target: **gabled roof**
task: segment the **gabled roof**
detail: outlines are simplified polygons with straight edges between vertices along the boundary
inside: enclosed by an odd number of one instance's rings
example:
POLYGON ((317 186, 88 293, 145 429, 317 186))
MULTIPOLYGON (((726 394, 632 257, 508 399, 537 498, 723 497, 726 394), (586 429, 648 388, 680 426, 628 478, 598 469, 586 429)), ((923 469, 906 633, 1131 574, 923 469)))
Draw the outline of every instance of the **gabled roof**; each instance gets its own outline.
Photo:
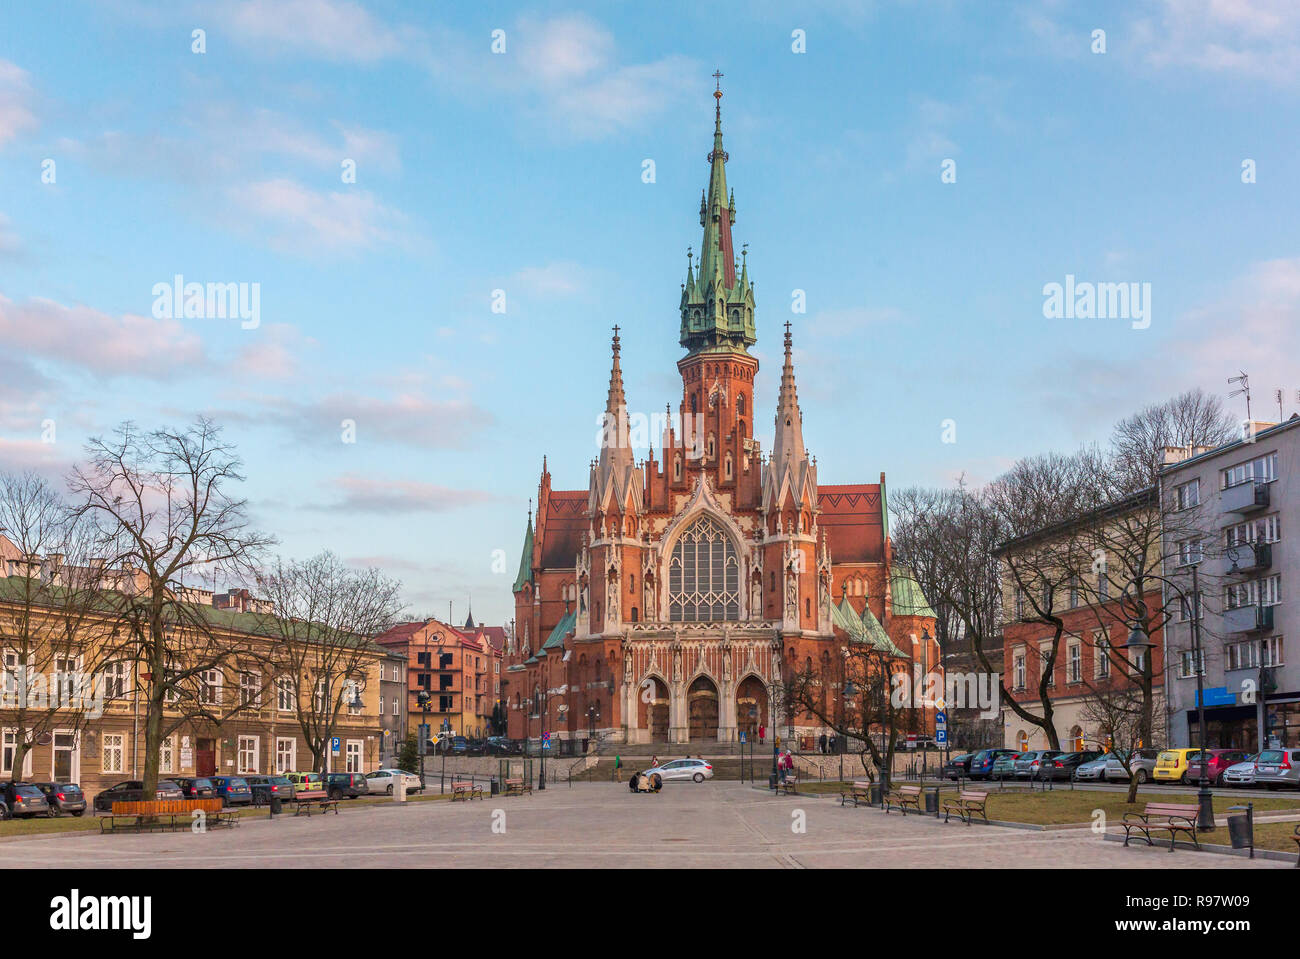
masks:
POLYGON ((901 657, 905 655, 892 641, 870 609, 865 603, 861 616, 854 610, 846 594, 838 606, 832 605, 831 609, 833 624, 848 634, 851 642, 869 646, 891 655, 901 657))
POLYGON ((837 564, 883 562, 884 532, 881 525, 882 499, 880 484, 851 484, 847 485, 819 485, 817 503, 819 511, 818 521, 820 528, 826 532, 833 562, 837 564))
POLYGON ((938 618, 928 602, 920 585, 907 567, 896 564, 891 569, 891 614, 897 616, 912 616, 938 618))
POLYGON ((530 581, 532 574, 533 534, 533 525, 530 516, 526 524, 526 534, 521 554, 520 563, 516 579, 512 588, 512 592, 518 592, 530 581))

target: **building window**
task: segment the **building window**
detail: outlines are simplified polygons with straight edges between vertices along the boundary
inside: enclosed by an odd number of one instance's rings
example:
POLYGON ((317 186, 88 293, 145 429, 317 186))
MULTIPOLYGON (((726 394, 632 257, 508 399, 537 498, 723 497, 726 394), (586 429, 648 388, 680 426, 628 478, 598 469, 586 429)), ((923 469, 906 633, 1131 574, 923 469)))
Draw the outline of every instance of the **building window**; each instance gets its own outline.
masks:
POLYGON ((258 765, 259 753, 259 738, 252 736, 239 736, 237 744, 237 767, 239 775, 259 773, 258 765))
POLYGON ((1239 546, 1258 543, 1274 543, 1280 541, 1280 518, 1277 513, 1224 528, 1224 546, 1229 549, 1239 546))
POLYGON ((1040 643, 1039 649, 1040 661, 1040 678, 1047 676, 1047 685, 1049 688, 1055 686, 1055 676, 1054 672, 1048 673, 1048 661, 1051 654, 1052 647, 1050 641, 1044 643, 1040 643))
POLYGON ((398 697, 394 697, 392 704, 392 716, 400 716, 400 701, 398 697))
POLYGON ((1182 650, 1180 654, 1180 678, 1190 678, 1198 674, 1205 675, 1205 659, 1204 650, 1199 651, 1199 656, 1194 650, 1182 650))
POLYGON ((281 676, 276 679, 276 698, 278 712, 293 712, 295 703, 294 686, 292 677, 288 676, 281 676))
POLYGON ((1199 478, 1174 487, 1173 494, 1173 510, 1178 511, 1192 508, 1199 505, 1199 478))
POLYGON ((120 774, 124 772, 125 741, 125 734, 103 734, 101 771, 107 773, 120 774))
POLYGON ((1178 552, 1178 561, 1180 566, 1196 565, 1202 561, 1202 545, 1199 537, 1182 541, 1177 544, 1178 552))
POLYGON ((345 771, 349 773, 360 773, 363 771, 362 766, 362 742, 358 740, 349 740, 346 742, 345 765, 345 771))
POLYGON ((276 771, 281 774, 296 770, 296 740, 290 736, 276 739, 276 771))
POLYGON ((103 669, 104 683, 104 693, 106 700, 111 701, 124 699, 128 692, 128 671, 126 662, 115 661, 106 664, 103 669))
POLYGON ((1026 658, 1023 650, 1017 650, 1013 659, 1013 681, 1015 690, 1024 690, 1026 683, 1026 658))
POLYGON ((1192 619, 1193 606, 1195 608, 1195 619, 1201 619, 1203 615, 1203 611, 1200 594, 1199 592, 1191 597, 1179 596, 1177 609, 1179 622, 1186 622, 1192 619))
POLYGON ((1070 644, 1067 649, 1067 681, 1071 683, 1077 683, 1081 682, 1081 645, 1076 642, 1070 644))
POLYGON ((1249 482, 1267 483, 1276 480, 1276 453, 1274 452, 1256 458, 1248 462, 1239 464, 1221 471, 1221 488, 1224 489, 1249 482))
POLYGON ((239 675, 240 683, 240 705, 245 706, 251 706, 256 707, 260 706, 260 674, 248 671, 241 671, 239 675))
POLYGON ((163 739, 160 744, 159 759, 159 771, 162 773, 174 773, 175 737, 170 736, 163 739))
POLYGON ((383 715, 384 711, 385 703, 384 697, 381 693, 378 700, 379 710, 380 715, 383 715))
POLYGON ((199 700, 202 705, 216 705, 220 703, 220 695, 222 675, 219 669, 210 669, 200 672, 200 679, 199 700))
POLYGON ((1099 679, 1104 679, 1110 676, 1109 640, 1105 630, 1098 630, 1093 633, 1095 652, 1095 676, 1099 679))
POLYGON ((684 531, 674 546, 669 567, 669 618, 673 621, 726 621, 739 619, 738 557, 734 546, 722 527, 710 517, 705 516, 698 519, 684 531))

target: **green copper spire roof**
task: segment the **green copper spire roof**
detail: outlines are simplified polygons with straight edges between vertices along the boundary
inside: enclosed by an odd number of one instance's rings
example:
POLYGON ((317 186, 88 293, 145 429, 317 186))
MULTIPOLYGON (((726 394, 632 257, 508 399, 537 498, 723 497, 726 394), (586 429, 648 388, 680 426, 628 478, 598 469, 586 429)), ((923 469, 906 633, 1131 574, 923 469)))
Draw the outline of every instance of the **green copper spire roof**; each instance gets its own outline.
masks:
POLYGON ((908 568, 900 565, 893 565, 890 579, 892 616, 912 616, 937 618, 926 597, 919 583, 908 568))
POLYGON ((543 650, 557 648, 562 648, 564 638, 574 627, 576 623, 576 611, 566 610, 565 614, 553 629, 541 648, 543 650))
POLYGON ((756 341, 753 288, 746 267, 738 275, 732 231, 736 215, 734 193, 728 194, 725 163, 729 158, 723 147, 720 113, 721 85, 714 93, 716 103, 713 148, 708 157, 710 168, 709 184, 701 199, 700 222, 704 229, 698 271, 688 262, 687 282, 682 285, 680 344, 691 352, 744 352, 756 341))
POLYGON ((838 606, 832 605, 831 609, 833 624, 849 635, 851 641, 860 644, 869 645, 880 651, 893 656, 900 656, 904 655, 892 641, 870 609, 866 604, 860 617, 853 608, 845 593, 838 606))

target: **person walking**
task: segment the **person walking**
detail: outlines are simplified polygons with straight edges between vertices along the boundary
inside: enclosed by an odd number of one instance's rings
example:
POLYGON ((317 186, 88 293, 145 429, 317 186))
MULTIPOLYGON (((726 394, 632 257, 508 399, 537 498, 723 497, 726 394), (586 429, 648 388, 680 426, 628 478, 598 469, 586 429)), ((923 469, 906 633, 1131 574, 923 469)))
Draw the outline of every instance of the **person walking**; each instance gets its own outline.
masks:
POLYGON ((758 733, 760 744, 764 744, 765 742, 766 726, 760 723, 758 727, 758 733))
POLYGON ((621 782, 621 755, 616 754, 614 758, 614 777, 616 782, 621 782))
POLYGON ((824 732, 819 735, 818 746, 820 754, 826 754, 828 739, 827 735, 824 732))

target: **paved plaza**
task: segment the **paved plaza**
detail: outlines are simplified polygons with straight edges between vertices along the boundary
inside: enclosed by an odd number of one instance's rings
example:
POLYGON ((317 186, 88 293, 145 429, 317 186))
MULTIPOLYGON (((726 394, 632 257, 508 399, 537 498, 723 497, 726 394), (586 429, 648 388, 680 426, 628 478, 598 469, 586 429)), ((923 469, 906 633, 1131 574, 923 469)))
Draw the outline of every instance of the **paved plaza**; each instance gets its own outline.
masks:
POLYGON ((71 868, 445 867, 664 867, 829 868, 934 867, 1185 868, 1285 868, 1287 864, 1178 849, 1175 853, 1103 840, 1088 830, 1033 831, 992 826, 948 824, 930 818, 842 806, 830 796, 776 797, 743 783, 670 784, 659 794, 632 794, 625 785, 597 784, 552 787, 528 797, 456 803, 431 802, 351 808, 339 815, 248 820, 232 831, 110 835, 81 833, 0 843, 0 866, 71 868), (806 832, 792 830, 802 815, 806 832))

